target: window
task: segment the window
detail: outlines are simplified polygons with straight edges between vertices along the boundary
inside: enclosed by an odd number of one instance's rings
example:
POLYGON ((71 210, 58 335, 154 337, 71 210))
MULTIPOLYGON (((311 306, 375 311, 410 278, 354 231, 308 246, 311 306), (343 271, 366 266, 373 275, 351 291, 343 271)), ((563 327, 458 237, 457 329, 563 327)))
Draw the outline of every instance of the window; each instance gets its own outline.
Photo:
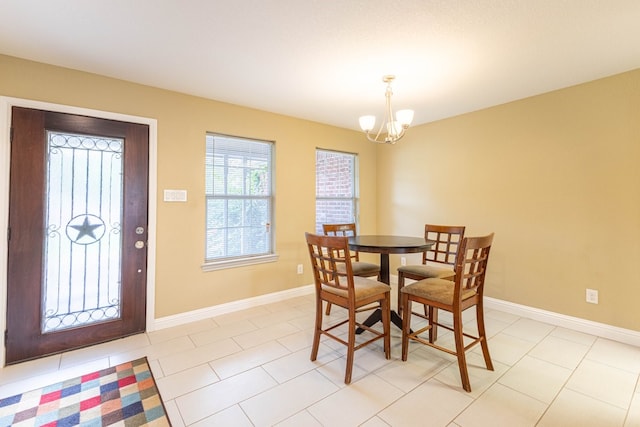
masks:
POLYGON ((323 234, 322 223, 346 223, 357 222, 358 195, 357 186, 357 157, 353 154, 317 149, 316 158, 316 234, 323 234))
POLYGON ((217 134, 208 134, 206 138, 206 235, 205 270, 262 262, 267 262, 275 260, 272 235, 273 199, 272 161, 273 143, 217 134))

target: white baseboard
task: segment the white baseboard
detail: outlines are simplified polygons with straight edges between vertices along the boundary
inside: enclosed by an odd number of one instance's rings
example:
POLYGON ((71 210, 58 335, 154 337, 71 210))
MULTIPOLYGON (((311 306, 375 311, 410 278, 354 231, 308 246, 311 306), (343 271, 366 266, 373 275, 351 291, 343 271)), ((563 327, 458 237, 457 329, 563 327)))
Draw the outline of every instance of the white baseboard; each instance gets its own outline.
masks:
MULTIPOLYGON (((539 309, 488 297, 485 297, 485 308, 493 309, 577 331, 640 347, 640 332, 621 328, 539 309)), ((148 331, 163 329, 176 326, 266 304, 285 300, 290 298, 312 294, 314 290, 313 285, 307 285, 301 287, 223 304, 179 314, 155 319, 152 329, 148 327, 148 331)))
POLYGON ((304 286, 284 291, 277 292, 214 306, 192 311, 155 319, 154 324, 147 327, 148 331, 163 329, 201 320, 262 305, 281 301, 295 297, 312 294, 315 288, 311 285, 304 286))
POLYGON ((636 346, 640 346, 640 332, 591 321, 526 306, 488 297, 485 297, 485 307, 517 315, 523 317, 581 332, 636 346))

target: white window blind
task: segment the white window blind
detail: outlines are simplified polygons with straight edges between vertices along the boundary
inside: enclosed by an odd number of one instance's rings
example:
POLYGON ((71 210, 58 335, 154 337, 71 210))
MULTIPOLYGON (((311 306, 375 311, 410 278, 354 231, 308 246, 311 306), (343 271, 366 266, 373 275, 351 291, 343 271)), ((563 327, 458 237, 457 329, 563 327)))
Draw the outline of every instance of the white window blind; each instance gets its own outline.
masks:
POLYGON ((273 142, 269 142, 209 133, 206 138, 206 249, 205 262, 262 256, 273 254, 272 223, 273 194, 272 165, 273 142))

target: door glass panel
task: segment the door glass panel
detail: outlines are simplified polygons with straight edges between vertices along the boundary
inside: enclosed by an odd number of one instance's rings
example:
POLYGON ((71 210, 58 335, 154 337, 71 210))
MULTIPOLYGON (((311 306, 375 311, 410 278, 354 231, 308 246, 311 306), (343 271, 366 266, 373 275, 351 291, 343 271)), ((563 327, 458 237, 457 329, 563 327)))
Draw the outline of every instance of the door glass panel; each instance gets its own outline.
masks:
POLYGON ((44 253, 43 273, 42 334, 120 318, 121 286, 121 243, 123 168, 123 139, 118 139, 47 131, 47 172, 44 253))

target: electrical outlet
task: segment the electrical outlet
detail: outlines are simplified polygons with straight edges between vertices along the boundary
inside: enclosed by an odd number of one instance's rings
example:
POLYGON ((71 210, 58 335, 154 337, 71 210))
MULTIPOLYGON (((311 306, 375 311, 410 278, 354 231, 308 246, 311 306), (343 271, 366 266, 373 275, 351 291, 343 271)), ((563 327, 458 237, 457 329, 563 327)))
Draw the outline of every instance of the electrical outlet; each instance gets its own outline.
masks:
POLYGON ((587 303, 598 304, 598 290, 588 289, 586 289, 586 301, 587 303))
POLYGON ((401 266, 406 266, 406 257, 401 257, 400 262, 401 260, 401 266))
POLYGON ((297 274, 303 274, 303 264, 298 264, 297 267, 297 274))

